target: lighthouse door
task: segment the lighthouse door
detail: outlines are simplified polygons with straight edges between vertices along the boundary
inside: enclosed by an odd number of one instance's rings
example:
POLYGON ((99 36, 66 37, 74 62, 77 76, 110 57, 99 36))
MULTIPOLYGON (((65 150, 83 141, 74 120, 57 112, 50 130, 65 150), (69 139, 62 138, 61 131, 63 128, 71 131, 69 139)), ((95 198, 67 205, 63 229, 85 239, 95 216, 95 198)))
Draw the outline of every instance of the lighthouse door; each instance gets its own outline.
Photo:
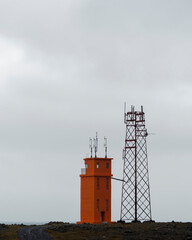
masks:
POLYGON ((105 220, 105 212, 103 210, 101 213, 101 222, 104 222, 105 220))

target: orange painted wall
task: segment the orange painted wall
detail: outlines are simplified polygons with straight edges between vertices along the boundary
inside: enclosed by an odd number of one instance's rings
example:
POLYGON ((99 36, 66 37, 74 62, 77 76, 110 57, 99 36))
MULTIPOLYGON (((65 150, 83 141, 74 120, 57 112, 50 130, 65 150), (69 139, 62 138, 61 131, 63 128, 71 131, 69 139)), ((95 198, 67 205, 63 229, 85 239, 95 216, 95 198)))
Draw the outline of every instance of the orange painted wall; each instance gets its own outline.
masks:
POLYGON ((111 170, 111 162, 112 158, 87 158, 83 160, 85 161, 85 166, 87 166, 85 174, 80 174, 81 180, 81 221, 78 223, 92 223, 111 222, 111 175, 112 177, 111 170))

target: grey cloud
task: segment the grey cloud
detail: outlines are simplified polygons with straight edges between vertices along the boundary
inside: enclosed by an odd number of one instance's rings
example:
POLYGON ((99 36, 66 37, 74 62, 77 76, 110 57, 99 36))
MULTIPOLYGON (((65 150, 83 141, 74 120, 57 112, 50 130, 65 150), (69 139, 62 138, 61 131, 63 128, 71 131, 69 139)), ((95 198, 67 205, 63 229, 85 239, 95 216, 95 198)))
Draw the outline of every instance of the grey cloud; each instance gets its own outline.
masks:
MULTIPOLYGON (((2 165, 0 182, 4 182, 1 216, 2 222, 6 219, 12 221, 43 220, 48 221, 52 219, 77 222, 79 215, 79 177, 80 169, 83 165, 83 158, 89 153, 88 139, 99 132, 99 155, 103 156, 104 152, 102 140, 104 136, 108 137, 109 156, 114 157, 113 166, 113 175, 122 178, 122 150, 124 143, 125 127, 123 121, 123 104, 126 100, 128 107, 133 104, 137 110, 142 104, 146 113, 146 121, 149 132, 155 132, 156 135, 148 137, 148 147, 152 194, 152 209, 155 221, 173 221, 172 217, 179 221, 189 221, 190 217, 185 210, 191 206, 188 201, 182 215, 177 209, 182 200, 175 185, 190 187, 191 128, 191 55, 191 1, 44 1, 29 1, 19 0, 15 2, 8 0, 0 2, 0 36, 7 40, 7 45, 14 43, 14 47, 23 51, 19 62, 10 63, 11 54, 7 56, 6 65, 9 70, 0 82, 0 157, 2 165), (188 178, 184 177, 180 181, 176 178, 182 173, 188 171, 188 178), (74 213, 67 210, 70 203, 74 208, 74 213), (72 192, 68 188, 68 182, 73 186, 72 192)), ((117 220, 119 216, 121 186, 113 182, 113 219, 117 220)), ((188 191, 182 190, 182 198, 191 197, 188 191)), ((0 65, 1 70, 5 65, 0 65)))

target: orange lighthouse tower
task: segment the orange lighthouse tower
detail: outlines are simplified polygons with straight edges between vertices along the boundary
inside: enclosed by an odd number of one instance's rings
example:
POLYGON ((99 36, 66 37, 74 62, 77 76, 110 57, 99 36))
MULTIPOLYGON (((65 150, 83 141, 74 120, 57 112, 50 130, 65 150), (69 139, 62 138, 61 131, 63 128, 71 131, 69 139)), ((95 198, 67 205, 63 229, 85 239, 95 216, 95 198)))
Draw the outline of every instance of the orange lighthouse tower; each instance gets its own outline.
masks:
MULTIPOLYGON (((91 149, 91 157, 84 159, 85 164, 85 168, 81 169, 81 176, 80 174, 81 180, 81 221, 77 223, 100 223, 104 222, 111 223, 111 176, 112 178, 111 169, 111 162, 112 158, 107 158, 107 147, 105 141, 105 158, 97 157, 97 135, 94 141, 95 157, 92 157, 92 139, 90 139, 91 143, 90 145, 91 149)), ((106 137, 105 140, 106 142, 106 137)))

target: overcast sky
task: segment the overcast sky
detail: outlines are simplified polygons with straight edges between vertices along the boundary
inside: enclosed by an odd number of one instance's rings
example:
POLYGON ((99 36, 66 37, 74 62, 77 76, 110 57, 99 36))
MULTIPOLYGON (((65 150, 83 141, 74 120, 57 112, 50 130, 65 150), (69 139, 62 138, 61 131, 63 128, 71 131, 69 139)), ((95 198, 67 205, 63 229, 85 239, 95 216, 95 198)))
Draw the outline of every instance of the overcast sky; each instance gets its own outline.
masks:
MULTIPOLYGON (((124 146, 125 128, 123 121, 123 104, 127 101, 127 111, 133 104, 138 111, 143 104, 146 117, 146 125, 149 133, 156 133, 147 137, 149 168, 153 219, 157 221, 192 221, 191 209, 192 193, 191 189, 192 177, 191 173, 192 165, 192 68, 192 1, 188 0, 80 0, 0 0, 0 187, 0 222, 10 221, 14 222, 39 221, 60 221, 75 222, 80 219, 80 169, 84 166, 83 158, 89 155, 89 137, 94 137, 97 130, 99 137, 99 156, 104 157, 103 136, 108 137, 108 156, 113 158, 113 177, 122 178, 122 150, 124 146)), ((120 220, 121 183, 112 181, 112 220, 120 220)))

